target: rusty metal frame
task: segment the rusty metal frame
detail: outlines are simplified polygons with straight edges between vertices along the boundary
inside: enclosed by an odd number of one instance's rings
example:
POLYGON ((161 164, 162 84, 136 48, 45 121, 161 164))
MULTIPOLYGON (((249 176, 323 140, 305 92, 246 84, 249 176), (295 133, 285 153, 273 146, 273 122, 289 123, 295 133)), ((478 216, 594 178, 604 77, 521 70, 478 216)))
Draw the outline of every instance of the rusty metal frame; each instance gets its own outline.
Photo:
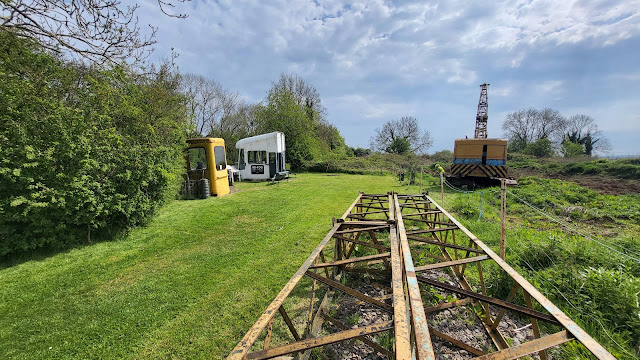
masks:
POLYGON ((427 360, 436 359, 432 338, 436 337, 482 359, 512 359, 535 353, 543 360, 547 358, 546 349, 574 340, 579 341, 599 359, 616 359, 580 328, 494 252, 427 195, 401 195, 391 192, 386 194, 359 194, 342 216, 334 221, 331 229, 229 355, 226 359, 266 359, 284 355, 297 355, 299 360, 308 360, 313 348, 341 342, 360 341, 388 358, 427 360), (479 320, 498 350, 490 353, 429 327, 426 316, 443 310, 463 306, 473 306, 480 310, 479 320), (341 298, 366 306, 372 306, 391 315, 393 320, 352 328, 330 314, 329 310, 338 292, 344 294, 341 298), (510 348, 498 328, 506 311, 517 313, 530 321, 534 340, 510 348), (485 287, 482 263, 494 262, 514 280, 510 295, 504 300, 489 296, 485 287), (304 311, 304 331, 300 332, 283 305, 299 283, 306 276, 312 283, 308 306, 304 311), (425 307, 421 286, 432 286, 459 295, 459 299, 425 307), (385 291, 386 295, 370 296, 344 283, 345 277, 356 278, 365 273, 374 286, 385 291), (424 276, 439 269, 449 269, 459 283, 457 287, 424 276), (393 352, 379 345, 373 337, 382 332, 389 332, 394 338, 393 352), (275 326, 289 333, 290 341, 272 346, 275 326), (541 334, 539 320, 559 326, 563 330, 551 335, 541 334), (469 267, 476 267, 480 286, 472 287, 464 276, 469 267), (413 257, 419 253, 438 262, 415 266, 413 257), (526 307, 512 302, 519 290, 523 292, 526 307), (278 313, 286 326, 273 324, 278 313), (429 247, 440 250, 440 256, 424 250, 429 247), (370 249, 368 253, 356 250, 358 245, 370 249), (491 307, 500 310, 495 317, 491 312, 491 307), (261 338, 263 343, 259 348, 255 345, 261 338), (322 298, 317 296, 317 291, 324 291, 322 298), (325 321, 333 331, 328 333, 325 321))
POLYGON ((459 288, 418 275, 418 280, 423 283, 463 295, 464 299, 455 302, 480 303, 483 315, 481 319, 485 328, 499 350, 478 358, 485 359, 512 359, 538 352, 542 360, 547 358, 545 350, 575 339, 582 344, 598 359, 616 359, 598 343, 486 245, 430 197, 426 195, 397 195, 407 205, 401 206, 402 211, 414 209, 418 212, 411 213, 407 212, 400 215, 404 220, 412 225, 416 225, 416 229, 406 234, 430 234, 433 238, 426 240, 415 235, 409 236, 409 240, 416 240, 423 244, 434 245, 439 248, 445 260, 438 263, 415 267, 422 274, 434 269, 447 268, 457 277, 459 288), (498 325, 506 310, 517 313, 530 319, 534 336, 534 340, 510 348, 498 330, 498 325), (483 278, 482 263, 492 260, 503 271, 513 279, 513 289, 506 300, 497 299, 487 295, 483 278), (480 293, 476 292, 466 280, 464 274, 467 264, 477 264, 480 293), (563 330, 553 335, 541 336, 538 320, 561 326, 563 330), (519 290, 523 291, 526 307, 512 302, 519 290), (461 240, 456 238, 456 233, 461 233, 469 240, 469 245, 465 247, 459 245, 461 240), (489 310, 489 305, 501 308, 498 314, 494 319, 489 310), (547 313, 538 312, 531 299, 536 301, 547 313), (465 252, 463 257, 458 257, 458 251, 465 252), (421 229, 420 224, 427 225, 428 229, 421 229), (477 253, 475 257, 470 257, 470 253, 477 253), (449 252, 450 250, 454 251, 454 257, 449 252))

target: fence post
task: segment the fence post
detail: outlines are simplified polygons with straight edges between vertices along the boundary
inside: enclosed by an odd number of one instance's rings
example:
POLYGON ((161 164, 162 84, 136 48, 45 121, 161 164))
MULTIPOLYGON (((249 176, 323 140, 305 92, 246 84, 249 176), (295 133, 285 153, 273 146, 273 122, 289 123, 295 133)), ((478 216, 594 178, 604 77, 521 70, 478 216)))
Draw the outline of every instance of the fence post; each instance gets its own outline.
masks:
POLYGON ((440 172, 441 188, 441 206, 444 208, 444 172, 442 171, 440 172))
POLYGON ((501 222, 500 245, 500 256, 504 261, 505 257, 505 228, 506 206, 506 181, 503 177, 501 180, 501 222))

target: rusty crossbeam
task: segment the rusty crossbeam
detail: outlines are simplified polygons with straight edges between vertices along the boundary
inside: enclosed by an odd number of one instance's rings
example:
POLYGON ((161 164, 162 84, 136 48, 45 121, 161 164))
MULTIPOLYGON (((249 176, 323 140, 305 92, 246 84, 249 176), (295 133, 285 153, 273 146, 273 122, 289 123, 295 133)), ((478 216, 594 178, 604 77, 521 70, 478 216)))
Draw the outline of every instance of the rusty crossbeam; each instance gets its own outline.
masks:
POLYGON ((357 341, 367 346, 370 350, 389 359, 403 359, 431 360, 440 353, 431 340, 437 338, 480 359, 511 359, 538 353, 543 360, 547 358, 546 349, 576 340, 583 344, 597 359, 616 359, 573 322, 512 268, 432 199, 422 194, 359 194, 342 216, 334 220, 332 228, 228 356, 229 360, 264 359, 297 354, 299 360, 308 360, 312 349, 342 343, 338 349, 344 349, 357 341), (475 307, 470 313, 483 327, 499 351, 468 343, 429 325, 429 318, 446 309, 462 311, 466 307, 475 307), (534 339, 511 348, 501 334, 498 326, 507 313, 516 313, 529 320, 534 339), (492 297, 485 286, 482 264, 493 263, 513 279, 513 288, 506 300, 492 297), (448 302, 441 300, 423 305, 424 286, 430 286, 460 297, 448 302), (342 312, 365 311, 379 313, 377 321, 354 325, 342 312), (538 319, 560 326, 561 331, 550 335, 541 333, 538 319), (443 271, 453 275, 459 286, 436 280, 443 271), (382 333, 394 338, 392 347, 386 347, 377 339, 382 333), (471 285, 464 276, 471 271, 477 271, 478 284, 471 285), (519 290, 523 290, 526 307, 512 301, 519 290), (298 299, 304 278, 312 292, 298 299), (423 262, 426 257, 440 260, 431 264, 423 262), (427 249, 435 249, 442 254, 437 255, 427 249), (369 292, 372 285, 378 292, 369 292), (417 266, 413 259, 420 259, 417 266), (294 297, 299 300, 286 301, 294 297))

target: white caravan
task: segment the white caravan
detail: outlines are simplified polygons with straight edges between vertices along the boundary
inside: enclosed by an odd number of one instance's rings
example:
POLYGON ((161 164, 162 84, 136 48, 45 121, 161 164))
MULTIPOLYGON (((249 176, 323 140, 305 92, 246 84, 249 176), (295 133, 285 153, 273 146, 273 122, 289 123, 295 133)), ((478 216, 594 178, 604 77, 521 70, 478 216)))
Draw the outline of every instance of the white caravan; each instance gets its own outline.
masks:
POLYGON ((285 171, 285 137, 283 133, 279 132, 273 132, 239 140, 236 144, 236 148, 238 152, 238 170, 240 175, 240 179, 255 180, 267 180, 275 177, 275 175, 285 171))

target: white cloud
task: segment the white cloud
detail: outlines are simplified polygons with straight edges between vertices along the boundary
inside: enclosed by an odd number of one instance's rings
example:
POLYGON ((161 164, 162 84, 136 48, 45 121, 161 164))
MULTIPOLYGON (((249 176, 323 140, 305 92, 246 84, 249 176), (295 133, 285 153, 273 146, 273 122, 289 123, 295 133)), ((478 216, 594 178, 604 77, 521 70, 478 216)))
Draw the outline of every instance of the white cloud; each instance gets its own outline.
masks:
POLYGON ((536 85, 536 89, 540 92, 546 92, 544 93, 554 92, 560 90, 563 84, 563 82, 559 80, 548 80, 536 85))
MULTIPOLYGON (((414 109, 405 103, 401 102, 397 103, 381 101, 372 97, 368 97, 358 94, 349 94, 343 96, 327 98, 325 104, 334 108, 343 110, 348 109, 359 114, 361 118, 372 119, 384 119, 384 121, 390 120, 394 118, 406 115, 414 115, 414 109)), ((357 119, 352 120, 357 121, 357 119)))
MULTIPOLYGON (((382 0, 362 0, 346 6, 342 1, 292 1, 278 0, 262 2, 244 0, 228 1, 196 1, 181 5, 190 18, 179 20, 162 16, 155 0, 145 0, 140 10, 141 23, 153 23, 159 27, 157 56, 167 56, 172 46, 181 54, 177 61, 182 72, 194 72, 213 77, 229 89, 246 94, 248 99, 261 99, 282 71, 299 74, 318 88, 329 111, 329 119, 341 130, 346 126, 379 126, 377 122, 405 115, 421 115, 439 111, 444 118, 449 111, 464 111, 456 106, 465 99, 464 109, 474 114, 477 101, 477 84, 491 81, 490 102, 492 107, 502 106, 505 112, 522 107, 549 106, 560 108, 580 82, 573 81, 577 76, 589 79, 603 77, 627 84, 638 81, 637 62, 633 68, 618 68, 595 60, 590 66, 583 57, 593 53, 603 57, 618 45, 640 37, 640 0, 556 1, 549 0, 477 2, 464 1, 409 1, 397 4, 382 0), (563 50, 571 56, 558 55, 563 50), (430 100, 428 109, 423 105, 430 100)), ((347 135, 347 142, 361 144, 362 129, 347 135)), ((447 124, 436 123, 429 126, 460 128, 468 123, 453 124, 450 120, 447 124)), ((624 49, 638 56, 640 50, 624 49)), ((451 118, 465 121, 468 115, 451 118)))

